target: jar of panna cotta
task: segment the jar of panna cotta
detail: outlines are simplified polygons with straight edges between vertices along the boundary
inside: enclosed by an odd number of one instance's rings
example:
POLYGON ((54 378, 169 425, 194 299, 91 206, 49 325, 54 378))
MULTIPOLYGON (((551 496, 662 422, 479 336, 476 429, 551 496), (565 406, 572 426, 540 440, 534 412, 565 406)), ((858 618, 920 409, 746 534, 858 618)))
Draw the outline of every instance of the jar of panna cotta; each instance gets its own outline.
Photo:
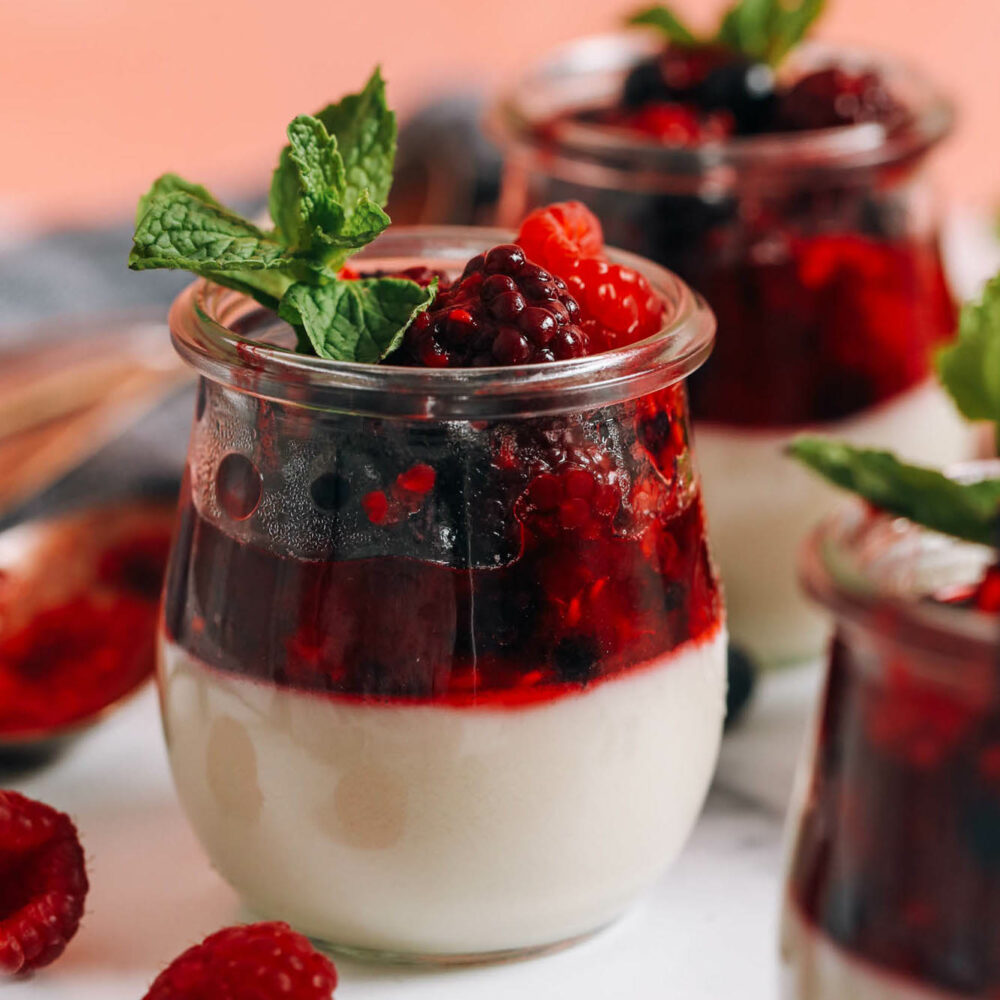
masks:
MULTIPOLYGON (((700 488, 690 449, 685 380, 710 352, 715 324, 706 305, 673 275, 627 254, 611 254, 646 274, 665 305, 664 327, 647 340, 605 354, 520 368, 421 369, 327 361, 290 352, 294 331, 239 293, 198 281, 181 295, 170 314, 173 342, 201 379, 163 614, 160 672, 162 709, 171 765, 181 801, 212 862, 252 909, 337 948, 388 959, 447 962, 513 957, 573 940, 613 921, 676 857, 699 813, 716 760, 724 711, 726 637, 721 599, 706 543, 700 488)), ((393 273, 418 264, 450 274, 504 236, 488 229, 394 229, 351 260, 361 272, 393 273)))
POLYGON ((707 299, 718 318, 720 332, 711 362, 691 380, 690 394, 709 521, 726 591, 732 641, 759 660, 773 664, 819 654, 829 621, 798 594, 794 570, 797 547, 818 514, 832 505, 833 491, 785 458, 782 449, 798 431, 818 430, 858 444, 886 447, 913 460, 939 465, 971 455, 969 431, 932 380, 931 351, 954 332, 954 308, 939 255, 937 217, 922 167, 952 126, 952 107, 920 77, 884 58, 804 44, 781 66, 781 77, 790 81, 826 67, 876 71, 901 111, 892 125, 877 122, 721 139, 679 146, 600 122, 590 110, 612 105, 631 69, 658 49, 635 33, 583 39, 557 52, 502 100, 492 116, 506 155, 500 221, 520 219, 529 206, 579 198, 601 218, 608 242, 627 248, 673 270, 707 299))
POLYGON ((804 555, 804 583, 811 596, 836 617, 836 633, 815 725, 807 746, 791 816, 791 843, 781 942, 784 1000, 953 1000, 1000 995, 1000 665, 1000 576, 994 568, 996 552, 919 529, 906 521, 875 515, 859 504, 824 524, 809 540, 804 555))

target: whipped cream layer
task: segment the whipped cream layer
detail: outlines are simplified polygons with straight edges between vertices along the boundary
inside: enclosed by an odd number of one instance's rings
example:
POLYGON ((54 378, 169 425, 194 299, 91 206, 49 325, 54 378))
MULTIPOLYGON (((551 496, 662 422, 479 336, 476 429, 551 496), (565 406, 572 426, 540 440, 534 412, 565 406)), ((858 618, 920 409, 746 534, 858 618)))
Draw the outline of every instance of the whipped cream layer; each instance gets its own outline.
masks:
POLYGON ((724 712, 726 635, 722 626, 654 661, 555 700, 513 708, 361 703, 283 688, 211 669, 165 640, 161 648, 161 699, 170 759, 181 801, 213 864, 253 909, 332 944, 401 954, 437 956, 480 954, 545 946, 594 930, 615 918, 677 856, 701 809, 718 753, 724 712))
POLYGON ((829 941, 825 935, 806 921, 792 904, 786 902, 782 923, 782 944, 781 1000, 958 1000, 967 995, 940 991, 878 968, 870 963, 855 958, 829 941))
POLYGON ((709 536, 725 589, 731 640, 765 663, 791 662, 819 654, 826 637, 829 625, 799 591, 796 568, 799 548, 808 531, 842 499, 842 494, 783 454, 787 444, 798 432, 821 433, 858 445, 886 448, 911 461, 940 466, 973 456, 975 436, 937 384, 929 382, 848 419, 789 430, 758 430, 708 423, 695 424, 695 453, 702 478, 709 536))

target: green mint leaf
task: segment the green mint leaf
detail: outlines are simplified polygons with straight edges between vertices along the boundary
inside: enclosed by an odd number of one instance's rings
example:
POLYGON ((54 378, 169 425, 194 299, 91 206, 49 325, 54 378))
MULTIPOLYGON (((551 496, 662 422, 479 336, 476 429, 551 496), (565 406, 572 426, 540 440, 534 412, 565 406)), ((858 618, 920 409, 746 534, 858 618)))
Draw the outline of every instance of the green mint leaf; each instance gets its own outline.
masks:
POLYGON ((961 310, 957 337, 953 343, 941 349, 935 359, 939 378, 963 415, 972 420, 988 420, 997 425, 997 436, 1000 440, 1000 275, 988 283, 979 301, 967 303, 961 310))
POLYGON ((627 23, 631 25, 642 26, 648 26, 656 28, 665 34, 668 40, 683 45, 693 46, 699 43, 698 37, 667 7, 663 5, 658 5, 639 11, 629 17, 627 23))
POLYGON ((971 483, 957 482, 934 470, 902 463, 889 452, 859 448, 819 437, 803 436, 794 440, 788 447, 789 454, 836 485, 859 495, 883 510, 934 530, 968 541, 991 545, 995 542, 1000 502, 1000 479, 989 479, 971 483))
POLYGON ((187 270, 253 295, 265 304, 276 304, 291 283, 309 275, 310 266, 298 261, 280 244, 251 223, 217 203, 204 201, 188 188, 178 188, 164 193, 152 193, 136 226, 129 262, 130 269, 169 268, 187 270))
POLYGON ((342 203, 353 208, 359 203, 366 192, 371 200, 381 206, 385 205, 392 182, 397 136, 396 115, 387 108, 385 85, 380 69, 376 68, 360 94, 347 96, 337 103, 329 105, 316 115, 336 141, 347 175, 342 203))
POLYGON ((171 173, 167 173, 158 178, 144 195, 138 200, 135 222, 137 226, 148 209, 154 199, 178 191, 185 192, 207 204, 222 207, 216 198, 203 186, 186 180, 178 175, 171 173))
POLYGON ((714 40, 751 59, 777 65, 803 38, 825 8, 825 0, 738 0, 725 12, 714 40))
POLYGON ((336 233, 344 224, 345 169, 335 138, 331 137, 320 120, 309 116, 299 116, 290 123, 287 130, 289 145, 284 148, 273 176, 269 200, 269 206, 280 237, 286 243, 299 249, 308 250, 316 231, 336 233))
POLYGON ((368 278, 353 280, 339 280, 323 285, 296 284, 289 288, 280 304, 279 315, 297 329, 302 330, 318 356, 334 360, 377 363, 398 346, 407 327, 418 314, 428 308, 436 293, 436 281, 425 288, 412 281, 396 278, 368 278))

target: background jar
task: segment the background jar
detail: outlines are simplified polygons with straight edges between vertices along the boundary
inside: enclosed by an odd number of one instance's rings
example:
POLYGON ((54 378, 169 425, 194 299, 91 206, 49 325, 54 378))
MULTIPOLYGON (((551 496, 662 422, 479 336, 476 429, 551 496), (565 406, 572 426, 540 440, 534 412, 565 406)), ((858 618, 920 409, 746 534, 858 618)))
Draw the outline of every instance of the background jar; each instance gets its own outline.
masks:
POLYGON ((531 207, 568 198, 582 200, 601 218, 607 239, 673 269, 706 298, 718 317, 720 334, 712 360, 691 382, 691 396, 708 512, 727 595, 733 639, 762 661, 781 662, 819 653, 826 623, 797 593, 794 570, 796 547, 832 495, 824 485, 784 460, 782 449, 793 434, 806 428, 829 431, 856 443, 886 446, 914 460, 941 463, 970 455, 969 434, 930 377, 931 350, 954 330, 954 309, 940 260, 935 206, 923 169, 926 156, 951 129, 952 108, 921 76, 880 57, 814 45, 802 46, 781 70, 789 76, 831 65, 877 69, 890 91, 912 112, 905 127, 889 129, 876 123, 807 132, 752 136, 683 149, 571 117, 574 110, 613 103, 629 68, 656 49, 654 41, 638 33, 585 39, 561 49, 503 98, 491 115, 505 158, 500 220, 512 224, 531 207))

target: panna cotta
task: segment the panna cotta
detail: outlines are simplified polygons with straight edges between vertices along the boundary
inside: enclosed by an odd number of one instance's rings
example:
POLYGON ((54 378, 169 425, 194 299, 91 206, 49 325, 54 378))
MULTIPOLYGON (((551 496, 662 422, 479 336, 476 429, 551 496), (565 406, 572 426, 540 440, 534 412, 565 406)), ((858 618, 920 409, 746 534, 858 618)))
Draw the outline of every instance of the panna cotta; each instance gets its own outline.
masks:
MULTIPOLYGON (((830 619, 799 591, 796 567, 802 540, 817 520, 837 506, 837 491, 788 459, 785 450, 797 431, 698 422, 695 427, 699 467, 703 477, 706 512, 712 532, 713 548, 726 589, 728 618, 733 634, 753 657, 772 664, 805 659, 820 650, 830 630, 830 619)), ((974 452, 974 435, 935 380, 928 380, 864 411, 836 420, 805 426, 798 430, 822 433, 858 446, 886 448, 910 461, 933 466, 946 465, 974 452)))
POLYGON ((183 806, 216 867, 255 911, 291 922, 310 936, 344 946, 397 954, 483 954, 543 946, 586 933, 615 919, 678 855, 700 810, 718 752, 725 693, 725 633, 719 624, 662 657, 589 687, 519 704, 376 703, 284 688, 213 669, 166 642, 163 648, 163 708, 172 768, 183 806))
POLYGON ((714 770, 725 714, 727 635, 722 598, 708 546, 700 484, 693 459, 684 379, 711 347, 709 311, 676 278, 654 269, 650 281, 624 257, 604 258, 597 221, 581 206, 564 204, 526 219, 516 243, 490 244, 490 234, 406 233, 385 256, 359 259, 357 275, 388 273, 438 290, 383 365, 324 366, 260 343, 288 343, 293 332, 233 293, 196 285, 174 309, 174 336, 204 373, 164 599, 159 670, 163 722, 178 795, 213 865, 260 915, 282 919, 331 946, 409 961, 457 962, 519 955, 574 940, 611 922, 676 859, 699 813, 714 770), (565 254, 550 264, 554 233, 583 231, 591 254, 576 272, 565 254), (240 353, 233 352, 207 317, 216 316, 240 330, 240 353), (507 370, 529 350, 533 364, 507 370), (630 290, 624 305, 607 288, 630 290))

